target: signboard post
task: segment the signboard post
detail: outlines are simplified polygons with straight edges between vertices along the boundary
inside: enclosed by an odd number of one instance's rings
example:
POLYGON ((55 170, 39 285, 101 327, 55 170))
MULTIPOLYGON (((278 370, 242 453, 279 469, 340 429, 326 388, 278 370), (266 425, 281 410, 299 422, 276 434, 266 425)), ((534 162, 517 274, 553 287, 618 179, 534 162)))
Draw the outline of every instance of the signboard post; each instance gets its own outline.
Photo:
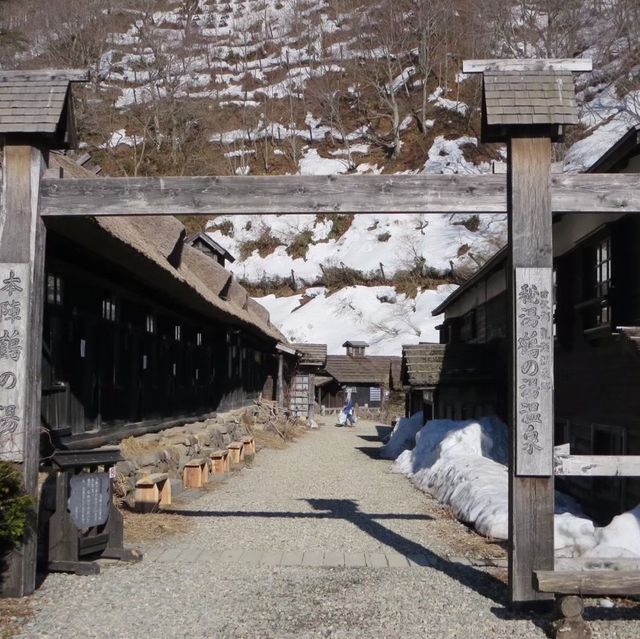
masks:
MULTIPOLYGON (((37 488, 40 430, 42 322, 44 276, 45 226, 38 212, 40 179, 45 169, 45 159, 42 150, 26 143, 12 144, 5 140, 3 151, 4 187, 2 193, 0 224, 0 459, 20 464, 25 491, 37 500, 37 488)), ((1 581, 2 594, 6 596, 23 596, 35 590, 37 536, 35 527, 20 547, 9 555, 6 570, 1 581)))

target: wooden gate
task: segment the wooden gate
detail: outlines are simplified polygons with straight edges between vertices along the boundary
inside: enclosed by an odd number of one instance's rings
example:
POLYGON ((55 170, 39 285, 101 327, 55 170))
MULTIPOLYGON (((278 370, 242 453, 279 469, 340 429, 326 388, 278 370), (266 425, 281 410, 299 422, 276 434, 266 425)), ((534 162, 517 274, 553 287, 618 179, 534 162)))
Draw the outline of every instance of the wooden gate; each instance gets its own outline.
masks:
MULTIPOLYGON (((48 149, 72 145, 74 137, 70 82, 87 80, 87 73, 72 71, 34 72, 0 72, 0 90, 18 105, 14 116, 0 120, 0 133, 4 140, 4 174, 2 230, 0 241, 0 277, 4 302, 20 304, 22 322, 0 335, 0 405, 6 407, 0 418, 0 458, 20 463, 28 492, 36 494, 38 462, 44 244, 46 216, 262 214, 338 213, 509 213, 510 289, 512 319, 509 592, 513 603, 550 598, 552 592, 640 592, 640 572, 619 574, 615 588, 604 573, 554 573, 553 540, 553 346, 550 309, 552 289, 552 213, 640 213, 640 188, 637 175, 550 175, 551 142, 560 139, 565 127, 577 122, 572 72, 592 70, 590 60, 485 60, 464 62, 465 73, 483 73, 483 140, 507 142, 508 175, 430 175, 102 178, 75 180, 45 176, 48 149)), ((640 475, 640 459, 611 457, 582 459, 568 456, 555 464, 557 473, 640 475)), ((33 591, 35 583, 35 539, 33 535, 12 559, 4 589, 7 594, 22 595, 33 591)))

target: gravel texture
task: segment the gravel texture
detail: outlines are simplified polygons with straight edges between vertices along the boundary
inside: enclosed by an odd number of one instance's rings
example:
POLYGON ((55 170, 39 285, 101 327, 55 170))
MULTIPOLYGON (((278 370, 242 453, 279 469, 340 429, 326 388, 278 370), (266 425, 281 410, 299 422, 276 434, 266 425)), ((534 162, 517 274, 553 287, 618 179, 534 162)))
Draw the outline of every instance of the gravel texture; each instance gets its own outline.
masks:
MULTIPOLYGON (((196 522, 191 533, 147 543, 145 560, 137 565, 104 561, 102 573, 91 578, 52 573, 34 597, 35 616, 23 629, 20 637, 138 638, 217 637, 319 637, 522 638, 545 637, 546 619, 531 613, 512 614, 505 606, 503 574, 447 560, 457 539, 474 534, 447 516, 446 510, 399 475, 389 473, 390 462, 377 459, 376 425, 360 421, 354 429, 336 428, 327 419, 319 431, 312 432, 284 450, 260 450, 253 463, 197 498, 175 507, 196 522)), ((640 637, 640 616, 637 606, 587 609, 595 637, 640 637)))

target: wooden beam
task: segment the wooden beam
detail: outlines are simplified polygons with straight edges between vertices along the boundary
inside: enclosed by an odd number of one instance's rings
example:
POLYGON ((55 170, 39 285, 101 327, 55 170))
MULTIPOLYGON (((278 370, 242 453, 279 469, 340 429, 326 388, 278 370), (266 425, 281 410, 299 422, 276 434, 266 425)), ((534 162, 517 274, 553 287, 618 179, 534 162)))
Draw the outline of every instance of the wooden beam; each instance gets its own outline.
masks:
POLYGON ((7 83, 15 81, 56 81, 79 82, 88 82, 90 79, 90 71, 86 69, 44 69, 35 71, 23 70, 0 70, 0 83, 7 83))
POLYGON ((516 604, 552 598, 534 589, 532 578, 534 569, 554 569, 554 485, 552 471, 553 439, 553 350, 551 333, 543 337, 542 331, 550 332, 550 309, 543 308, 543 294, 549 296, 552 289, 552 223, 550 185, 551 141, 547 138, 513 138, 508 141, 509 222, 510 268, 510 339, 512 350, 510 360, 510 431, 511 437, 509 473, 509 592, 511 601, 516 604), (519 343, 516 336, 525 341, 519 343))
POLYGON ((552 208, 554 213, 640 213, 640 174, 616 174, 606 173, 594 174, 557 174, 551 176, 552 194, 552 208))
POLYGON ((551 593, 568 595, 572 594, 592 596, 601 595, 617 595, 622 596, 640 594, 640 571, 619 571, 613 570, 591 571, 571 571, 535 570, 534 575, 535 588, 542 593, 551 593))
POLYGON ((506 185, 504 175, 441 175, 421 174, 412 176, 314 176, 192 177, 136 178, 44 179, 42 183, 42 216, 161 215, 231 214, 366 213, 447 213, 453 212, 506 213, 506 185))
MULTIPOLYGON (((339 213, 506 213, 506 181, 504 175, 439 175, 422 174, 413 176, 297 176, 120 178, 68 179, 44 178, 41 187, 43 216, 160 215, 260 214, 339 213)), ((551 177, 552 213, 640 213, 640 177, 636 174, 581 174, 577 175, 555 175, 551 177)))
POLYGON ((554 455, 554 470, 556 476, 571 476, 592 477, 596 476, 607 477, 640 477, 640 456, 575 455, 554 455))
POLYGON ((486 71, 523 72, 530 71, 559 71, 582 72, 592 71, 592 59, 567 58, 559 58, 555 59, 485 59, 463 60, 463 73, 482 73, 486 71))

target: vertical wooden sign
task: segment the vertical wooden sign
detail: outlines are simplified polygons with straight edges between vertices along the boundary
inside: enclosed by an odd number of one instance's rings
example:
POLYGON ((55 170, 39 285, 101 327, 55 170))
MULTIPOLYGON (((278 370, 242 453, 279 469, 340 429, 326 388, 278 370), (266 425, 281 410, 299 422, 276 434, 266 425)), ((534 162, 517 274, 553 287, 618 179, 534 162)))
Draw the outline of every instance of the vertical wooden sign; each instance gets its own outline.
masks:
MULTIPOLYGON (((5 143, 3 150, 4 186, 0 211, 0 459, 7 459, 19 465, 25 490, 37 502, 38 492, 37 488, 41 418, 41 369, 44 262, 46 231, 38 210, 40 179, 46 165, 44 152, 35 146, 5 143)), ((8 556, 4 572, 0 577, 0 593, 5 596, 19 597, 32 593, 35 588, 37 549, 37 528, 35 524, 24 542, 8 556)))
POLYGON ((515 268, 514 278, 515 308, 515 352, 516 358, 514 387, 515 415, 515 448, 516 474, 522 476, 551 476, 553 471, 553 346, 551 268, 515 268))
POLYGON ((18 462, 23 462, 25 453, 24 447, 27 397, 26 357, 24 351, 27 334, 27 320, 29 292, 29 265, 22 263, 0 263, 0 460, 18 462))
POLYGON ((536 592, 532 578, 534 570, 552 570, 554 565, 554 481, 552 471, 553 413, 553 354, 551 321, 552 257, 552 219, 550 181, 551 141, 548 137, 514 137, 509 140, 508 168, 509 236, 511 252, 510 286, 511 340, 510 377, 510 417, 511 433, 509 491, 509 585, 511 602, 516 603, 553 599, 553 594, 536 592))

